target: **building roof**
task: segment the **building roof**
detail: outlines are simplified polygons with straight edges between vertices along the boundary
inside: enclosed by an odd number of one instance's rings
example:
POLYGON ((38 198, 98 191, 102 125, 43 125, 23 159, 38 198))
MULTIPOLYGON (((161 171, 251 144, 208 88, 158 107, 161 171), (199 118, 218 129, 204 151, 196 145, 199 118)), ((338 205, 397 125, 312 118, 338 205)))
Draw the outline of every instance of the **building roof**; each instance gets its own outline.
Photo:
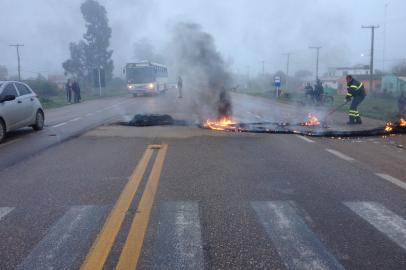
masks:
POLYGON ((356 66, 348 67, 330 67, 330 69, 341 70, 355 70, 364 69, 369 70, 369 65, 354 65, 356 66))

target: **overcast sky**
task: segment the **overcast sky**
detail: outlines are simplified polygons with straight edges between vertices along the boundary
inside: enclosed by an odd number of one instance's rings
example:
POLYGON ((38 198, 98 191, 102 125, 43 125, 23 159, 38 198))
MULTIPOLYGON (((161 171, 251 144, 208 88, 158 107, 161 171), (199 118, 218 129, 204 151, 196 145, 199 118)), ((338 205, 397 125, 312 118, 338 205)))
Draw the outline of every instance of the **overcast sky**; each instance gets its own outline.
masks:
MULTIPOLYGON (((168 39, 170 25, 178 21, 200 23, 205 31, 213 35, 216 44, 233 71, 255 74, 262 70, 261 61, 265 61, 266 72, 285 70, 286 58, 283 53, 291 52, 291 72, 300 69, 315 70, 315 51, 308 49, 309 46, 321 46, 320 64, 322 71, 331 66, 337 66, 369 63, 370 39, 370 30, 361 29, 361 25, 377 24, 381 26, 376 32, 376 68, 383 69, 384 25, 385 4, 387 3, 386 38, 386 68, 406 57, 406 0, 236 0, 100 0, 107 10, 112 33, 111 47, 114 51, 113 55, 116 76, 120 74, 121 67, 127 62, 133 61, 133 45, 136 40, 146 37, 160 50, 168 39)), ((17 74, 16 51, 8 44, 21 43, 25 45, 21 50, 23 77, 34 76, 38 73, 47 74, 63 74, 61 63, 69 57, 68 42, 80 40, 85 30, 80 8, 82 0, 0 0, 0 52, 0 65, 7 65, 10 74, 17 74)))

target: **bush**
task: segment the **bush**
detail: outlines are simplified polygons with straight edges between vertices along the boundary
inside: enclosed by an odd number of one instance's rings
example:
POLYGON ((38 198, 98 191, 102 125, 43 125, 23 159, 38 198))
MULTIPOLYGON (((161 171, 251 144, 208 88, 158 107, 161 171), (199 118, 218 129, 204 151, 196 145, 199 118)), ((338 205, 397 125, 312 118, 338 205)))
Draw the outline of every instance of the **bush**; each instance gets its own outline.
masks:
POLYGON ((62 94, 62 90, 57 87, 59 86, 55 83, 44 80, 27 80, 29 81, 25 81, 34 91, 40 98, 54 97, 62 94))

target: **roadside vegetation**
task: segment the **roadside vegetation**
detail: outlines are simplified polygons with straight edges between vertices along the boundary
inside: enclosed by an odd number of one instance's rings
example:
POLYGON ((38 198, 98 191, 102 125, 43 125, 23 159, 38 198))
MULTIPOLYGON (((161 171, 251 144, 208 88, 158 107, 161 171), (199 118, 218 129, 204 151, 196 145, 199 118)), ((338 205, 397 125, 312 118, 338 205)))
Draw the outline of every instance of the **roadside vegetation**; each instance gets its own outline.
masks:
MULTIPOLYGON (((66 94, 65 90, 63 86, 59 86, 55 83, 47 80, 35 79, 32 79, 23 81, 31 87, 38 96, 44 108, 47 109, 55 108, 64 106, 69 105, 66 98, 66 94)), ((82 86, 81 84, 81 92, 82 102, 102 98, 118 96, 127 94, 124 81, 120 78, 116 78, 107 83, 106 88, 102 88, 102 95, 99 94, 99 90, 86 85, 82 86)))
MULTIPOLYGON (((363 116, 381 120, 386 120, 397 119, 397 101, 396 97, 383 95, 369 94, 360 106, 359 109, 363 116)), ((248 92, 243 92, 250 95, 273 99, 283 103, 296 104, 301 104, 305 99, 304 93, 282 93, 277 99, 276 96, 275 91, 260 92, 250 91, 248 92)), ((333 93, 331 95, 334 99, 334 103, 323 105, 331 108, 336 107, 344 102, 344 96, 333 93)), ((345 112, 349 109, 347 105, 339 110, 345 112)))

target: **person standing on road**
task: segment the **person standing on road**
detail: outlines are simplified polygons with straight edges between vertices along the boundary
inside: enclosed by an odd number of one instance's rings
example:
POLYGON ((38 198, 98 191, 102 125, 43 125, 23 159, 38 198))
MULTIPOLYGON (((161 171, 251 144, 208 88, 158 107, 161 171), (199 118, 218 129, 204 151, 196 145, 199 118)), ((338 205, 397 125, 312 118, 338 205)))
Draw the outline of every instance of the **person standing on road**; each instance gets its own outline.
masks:
POLYGON ((81 92, 80 94, 81 90, 79 84, 77 81, 78 80, 75 80, 72 85, 72 87, 74 94, 74 101, 75 103, 79 103, 81 100, 81 92))
POLYGON ((71 79, 68 79, 66 84, 65 85, 65 86, 67 101, 70 105, 71 104, 72 98, 72 91, 73 93, 72 83, 71 79))
POLYGON ((362 101, 363 101, 366 96, 366 92, 364 87, 362 83, 354 79, 351 75, 347 75, 346 77, 347 85, 347 90, 348 92, 346 96, 346 101, 348 102, 352 100, 349 111, 349 122, 346 123, 349 124, 362 124, 362 123, 359 111, 358 112, 358 107, 362 101))
POLYGON ((178 76, 177 86, 178 90, 178 98, 182 98, 182 91, 183 85, 183 81, 181 76, 178 76))
POLYGON ((314 90, 310 83, 311 82, 308 82, 305 87, 304 89, 305 91, 305 95, 306 99, 310 99, 313 103, 314 101, 314 90))

